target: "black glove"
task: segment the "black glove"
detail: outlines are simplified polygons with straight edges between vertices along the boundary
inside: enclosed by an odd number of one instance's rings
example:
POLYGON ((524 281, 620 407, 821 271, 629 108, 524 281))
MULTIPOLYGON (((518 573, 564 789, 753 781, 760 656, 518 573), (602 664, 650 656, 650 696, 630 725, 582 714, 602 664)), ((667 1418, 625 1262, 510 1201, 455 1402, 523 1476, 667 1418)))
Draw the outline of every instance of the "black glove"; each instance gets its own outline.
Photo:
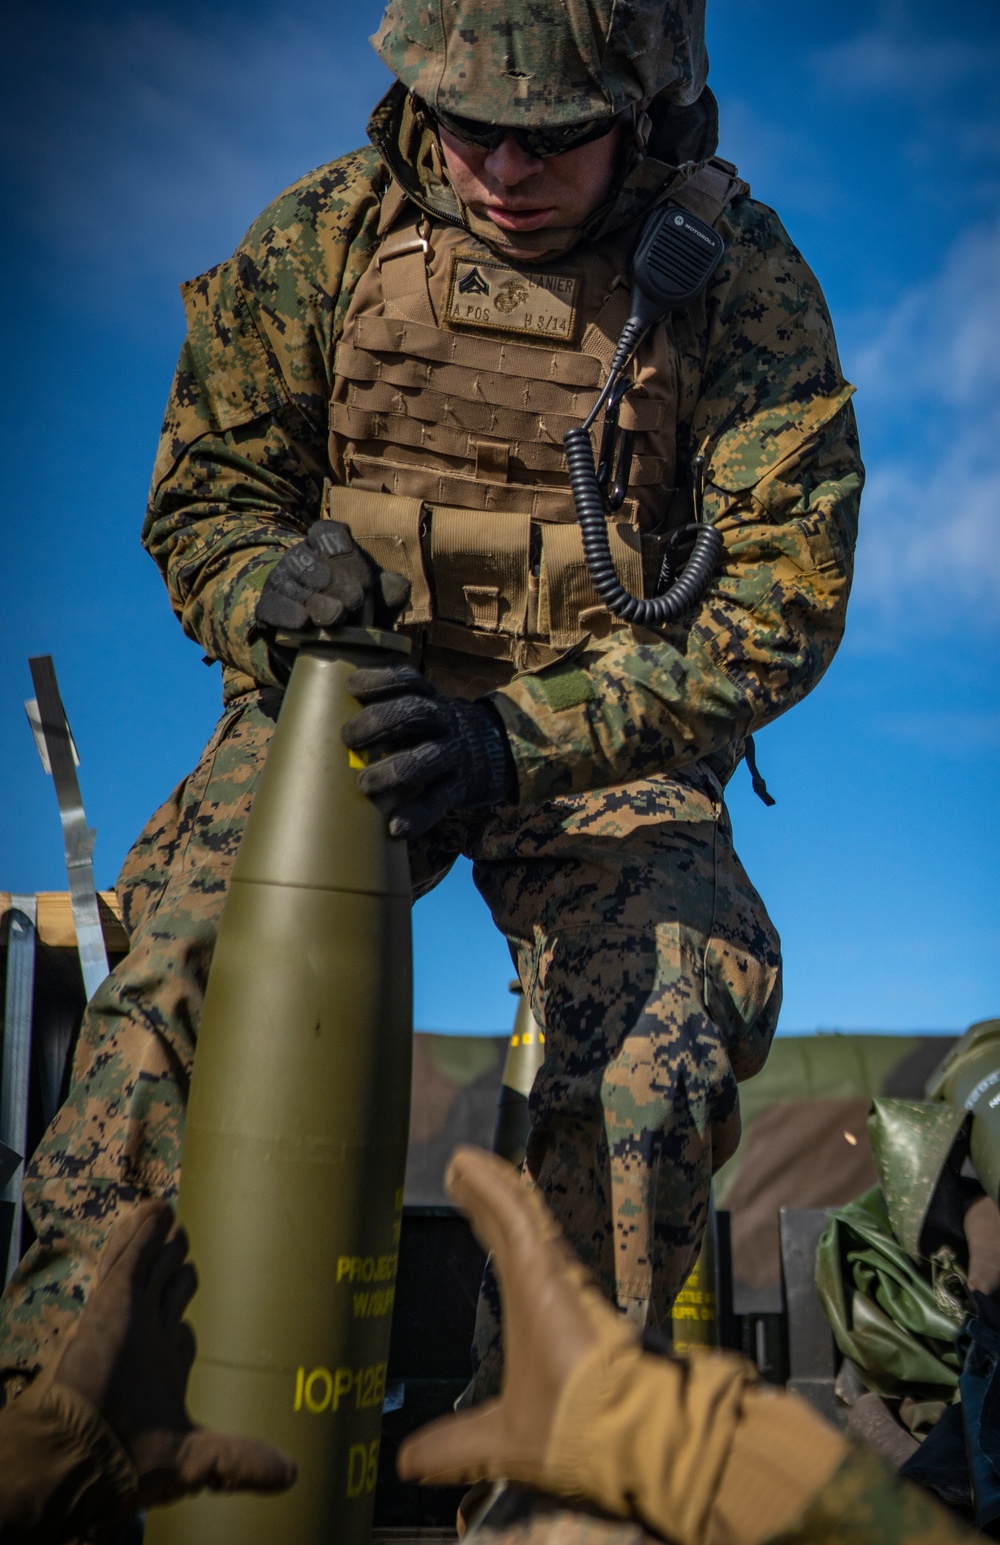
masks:
POLYGON ((256 622, 269 628, 300 630, 311 624, 333 628, 344 622, 374 622, 375 626, 390 627, 410 596, 410 584, 404 576, 380 569, 355 544, 346 525, 336 521, 319 520, 312 525, 304 538, 286 551, 266 577, 256 609, 256 622), (373 618, 364 618, 365 603, 372 598, 373 618))
POLYGON ((419 838, 453 809, 478 809, 515 801, 517 789, 516 770, 500 716, 485 702, 470 702, 439 693, 411 666, 359 669, 347 680, 347 691, 365 706, 342 727, 342 739, 350 749, 379 757, 359 775, 359 789, 390 817, 389 830, 394 837, 419 838))

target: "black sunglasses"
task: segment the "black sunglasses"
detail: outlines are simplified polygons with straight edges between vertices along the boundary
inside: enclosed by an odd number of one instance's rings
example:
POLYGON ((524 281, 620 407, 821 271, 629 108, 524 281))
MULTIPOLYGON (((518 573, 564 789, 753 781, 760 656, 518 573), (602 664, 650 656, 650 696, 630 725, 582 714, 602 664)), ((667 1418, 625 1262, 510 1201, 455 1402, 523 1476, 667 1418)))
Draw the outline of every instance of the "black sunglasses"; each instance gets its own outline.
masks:
POLYGON ((561 154, 607 136, 619 120, 620 115, 559 126, 519 127, 493 124, 456 115, 438 108, 431 109, 424 104, 427 115, 450 134, 464 143, 489 151, 497 149, 508 135, 512 134, 517 144, 529 155, 543 159, 561 154))

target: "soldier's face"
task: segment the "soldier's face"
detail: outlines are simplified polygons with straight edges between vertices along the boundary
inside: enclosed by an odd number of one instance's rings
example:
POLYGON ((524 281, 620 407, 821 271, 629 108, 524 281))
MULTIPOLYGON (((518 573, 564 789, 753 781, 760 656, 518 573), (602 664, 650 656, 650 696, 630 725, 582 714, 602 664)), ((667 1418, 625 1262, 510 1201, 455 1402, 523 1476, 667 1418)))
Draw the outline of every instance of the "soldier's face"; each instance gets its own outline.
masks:
POLYGON ((527 152, 509 133, 495 150, 486 150, 467 143, 439 126, 439 135, 448 175, 456 194, 477 217, 489 219, 503 232, 511 254, 529 256, 537 248, 525 247, 519 254, 517 235, 553 227, 572 227, 580 224, 605 201, 610 192, 623 125, 619 122, 609 134, 566 152, 542 159, 527 152))

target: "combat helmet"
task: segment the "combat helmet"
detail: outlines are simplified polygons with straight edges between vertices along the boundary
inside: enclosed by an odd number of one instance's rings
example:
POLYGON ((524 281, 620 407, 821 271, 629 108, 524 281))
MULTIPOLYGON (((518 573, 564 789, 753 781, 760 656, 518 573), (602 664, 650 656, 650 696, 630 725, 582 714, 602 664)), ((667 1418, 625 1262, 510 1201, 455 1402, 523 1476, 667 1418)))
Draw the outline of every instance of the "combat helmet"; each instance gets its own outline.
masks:
POLYGON ((708 65, 704 36, 704 0, 391 0, 372 43, 382 60, 406 87, 431 107, 500 125, 562 125, 612 116, 648 96, 681 108, 697 101, 705 87, 708 65))

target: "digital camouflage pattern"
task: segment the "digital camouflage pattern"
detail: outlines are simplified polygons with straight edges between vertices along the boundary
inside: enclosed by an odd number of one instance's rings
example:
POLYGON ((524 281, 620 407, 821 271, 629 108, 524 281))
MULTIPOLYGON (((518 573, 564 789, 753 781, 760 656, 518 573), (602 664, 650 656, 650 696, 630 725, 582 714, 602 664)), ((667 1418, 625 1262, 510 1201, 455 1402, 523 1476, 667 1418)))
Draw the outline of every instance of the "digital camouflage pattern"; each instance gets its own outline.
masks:
POLYGON ((678 459, 682 466, 699 452, 706 456, 705 510, 726 543, 722 570, 694 616, 650 634, 634 628, 616 633, 569 666, 515 679, 495 700, 505 722, 524 793, 531 798, 629 779, 654 757, 664 770, 698 757, 716 758, 735 737, 754 733, 807 694, 826 670, 842 637, 852 573, 862 472, 854 420, 826 308, 815 280, 770 210, 742 199, 717 223, 727 248, 705 303, 674 319, 681 387, 678 459), (580 666, 585 679, 560 680, 580 666))
POLYGON ((325 471, 328 366, 353 287, 376 250, 380 199, 388 180, 371 148, 346 157, 303 180, 262 216, 236 257, 181 287, 189 326, 164 420, 143 541, 165 575, 172 603, 186 633, 223 665, 224 700, 279 680, 265 644, 251 635, 256 603, 269 569, 318 516, 325 471))
POLYGON ((532 125, 573 123, 617 113, 628 105, 662 92, 668 101, 685 106, 696 101, 706 83, 708 63, 704 37, 704 0, 564 0, 559 4, 513 6, 498 0, 461 0, 447 6, 425 0, 391 0, 371 44, 392 73, 429 105, 488 122, 532 125))
POLYGON ((27 1167, 24 1194, 37 1236, 0 1303, 0 1378, 12 1368, 30 1371, 61 1350, 61 1342, 83 1305, 97 1266, 97 1255, 120 1212, 148 1197, 176 1197, 187 1093, 204 990, 229 876, 280 699, 273 691, 235 704, 224 713, 195 770, 153 815, 128 856, 117 886, 131 951, 91 998, 75 1054, 70 1093, 27 1167))
MULTIPOLYGON (((475 880, 510 945, 531 1011, 545 1032, 546 1055, 528 1101, 532 1123, 526 1166, 583 1262, 604 1292, 638 1327, 665 1322, 696 1257, 704 1226, 711 1175, 734 1152, 740 1132, 737 1084, 764 1065, 781 998, 779 941, 732 847, 731 828, 718 782, 706 768, 695 768, 674 778, 657 777, 558 799, 491 821, 478 833, 473 848, 475 880)), ((468 1397, 480 1400, 500 1387, 499 1295, 489 1266, 480 1300, 474 1346, 474 1383, 468 1397)))
MULTIPOLYGON (((546 1063, 533 1091, 530 1169, 577 1251, 636 1323, 665 1319, 699 1246, 711 1173, 733 1152, 739 1131, 736 1081, 755 1073, 766 1056, 780 1001, 779 943, 735 853, 719 783, 699 767, 677 778, 657 777, 467 824, 456 821, 411 850, 416 892, 438 879, 461 848, 473 858, 476 883, 514 951, 523 986, 546 1037, 546 1063)), ((195 770, 152 818, 127 859, 118 887, 132 949, 90 1003, 75 1057, 71 1092, 28 1167, 25 1195, 38 1236, 2 1302, 0 1370, 31 1370, 48 1357, 83 1305, 102 1241, 119 1212, 144 1197, 176 1195, 187 1093, 205 987, 230 872, 276 719, 281 694, 267 691, 242 697, 227 709, 195 770)), ((495 1389, 501 1368, 495 1294, 487 1292, 477 1328, 476 1397, 495 1389)))
MULTIPOLYGON (((536 1018, 553 1021, 551 1062, 538 1090, 531 1163, 573 1243, 635 1312, 648 1283, 659 1316, 696 1249, 716 1135, 732 1141, 736 1078, 762 1059, 777 1007, 777 942, 733 852, 720 790, 741 756, 744 736, 802 698, 829 665, 843 628, 862 474, 850 404, 817 282, 770 209, 738 197, 720 223, 727 253, 703 299, 672 322, 680 377, 679 464, 707 453, 706 513, 725 536, 725 567, 691 618, 658 634, 625 629, 568 664, 513 680, 493 697, 507 725, 520 783, 520 812, 414 858, 425 885, 460 845, 475 856, 477 880, 512 943, 536 1018)), ((41 1240, 3 1300, 3 1366, 34 1366, 41 1343, 66 1327, 82 1302, 97 1246, 116 1211, 144 1194, 172 1194, 197 1020, 226 880, 273 717, 278 673, 252 620, 267 571, 318 517, 327 462, 327 419, 333 352, 356 281, 372 259, 388 172, 374 149, 363 149, 309 174, 266 210, 229 260, 184 287, 189 329, 167 411, 144 533, 184 628, 223 669, 226 715, 200 767, 153 819, 127 862, 121 885, 133 951, 94 998, 77 1058, 72 1091, 30 1168, 26 1197, 41 1240)), ((687 174, 669 163, 691 126, 666 125, 600 229, 625 223, 687 174)), ((443 189, 419 136, 406 164, 411 196, 434 218, 443 189)), ((480 1335, 480 1389, 496 1376, 488 1295, 480 1335)), ((694 137, 711 154, 712 128, 699 118, 694 137)), ((396 146, 412 146, 398 104, 396 146)), ((685 489, 663 495, 688 507, 685 489)))
MULTIPOLYGON (((678 352, 680 398, 678 460, 685 467, 699 450, 707 455, 706 515, 725 536, 726 567, 692 620, 650 635, 629 628, 593 651, 586 664, 593 695, 575 703, 551 673, 519 678, 496 700, 512 739, 524 800, 643 773, 651 754, 662 771, 709 754, 734 764, 731 746, 806 695, 830 663, 843 631, 863 474, 852 413, 826 308, 816 280, 772 212, 748 198, 738 200, 718 224, 727 250, 704 298, 671 322, 678 352)), ((268 568, 318 515, 327 463, 327 410, 333 349, 357 279, 371 260, 386 172, 372 150, 357 152, 304 178, 263 213, 231 259, 184 287, 189 329, 164 425, 144 535, 186 632, 223 664, 225 698, 277 681, 263 643, 251 635, 255 603, 268 568)), ((439 189, 425 168, 423 206, 433 212, 439 189)))
POLYGON ((953 1545, 984 1537, 963 1525, 930 1494, 900 1478, 875 1455, 859 1447, 853 1449, 813 1501, 798 1527, 766 1545, 953 1545))

